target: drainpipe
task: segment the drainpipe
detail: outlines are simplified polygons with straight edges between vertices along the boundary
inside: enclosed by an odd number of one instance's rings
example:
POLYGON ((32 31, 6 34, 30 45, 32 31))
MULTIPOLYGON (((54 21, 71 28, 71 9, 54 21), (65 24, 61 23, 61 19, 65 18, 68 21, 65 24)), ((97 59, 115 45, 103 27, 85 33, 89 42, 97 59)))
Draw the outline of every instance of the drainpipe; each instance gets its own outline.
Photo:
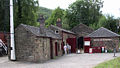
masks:
POLYGON ((15 50, 14 37, 14 26, 13 13, 13 0, 10 0, 10 39, 11 51, 11 59, 9 60, 16 60, 15 54, 15 50))

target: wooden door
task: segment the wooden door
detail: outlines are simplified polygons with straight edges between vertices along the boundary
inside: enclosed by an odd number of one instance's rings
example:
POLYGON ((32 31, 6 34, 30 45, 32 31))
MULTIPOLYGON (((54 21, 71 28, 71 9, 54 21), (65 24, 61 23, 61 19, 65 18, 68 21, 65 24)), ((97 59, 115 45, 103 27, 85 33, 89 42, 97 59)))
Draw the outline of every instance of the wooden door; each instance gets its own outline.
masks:
POLYGON ((58 49, 57 42, 55 42, 55 56, 58 56, 58 49))

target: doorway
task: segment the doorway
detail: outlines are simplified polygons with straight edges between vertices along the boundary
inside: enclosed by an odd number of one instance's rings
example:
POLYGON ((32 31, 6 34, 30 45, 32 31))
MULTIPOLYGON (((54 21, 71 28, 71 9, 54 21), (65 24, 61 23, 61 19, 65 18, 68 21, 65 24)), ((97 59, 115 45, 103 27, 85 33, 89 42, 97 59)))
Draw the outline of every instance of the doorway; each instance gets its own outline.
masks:
POLYGON ((58 46, 56 41, 55 44, 55 56, 58 56, 58 46))
POLYGON ((78 49, 83 49, 84 43, 84 38, 83 37, 79 37, 78 40, 78 49))

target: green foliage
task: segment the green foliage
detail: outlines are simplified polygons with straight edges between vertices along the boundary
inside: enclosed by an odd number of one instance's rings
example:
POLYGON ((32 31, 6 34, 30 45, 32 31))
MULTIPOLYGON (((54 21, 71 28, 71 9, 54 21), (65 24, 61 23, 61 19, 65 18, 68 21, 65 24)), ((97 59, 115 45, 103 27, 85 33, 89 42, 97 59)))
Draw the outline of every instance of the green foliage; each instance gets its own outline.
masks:
POLYGON ((96 1, 90 0, 77 0, 77 1, 70 5, 68 11, 67 9, 67 13, 66 17, 68 18, 68 23, 69 21, 70 28, 72 28, 78 24, 82 23, 88 25, 89 26, 91 24, 97 23, 102 14, 101 13, 100 8, 104 7, 103 6, 103 2, 100 0, 94 0, 96 1))
POLYGON ((114 32, 116 32, 117 28, 117 19, 114 19, 114 16, 107 15, 107 20, 105 24, 104 23, 104 27, 114 32))
POLYGON ((109 49, 108 52, 109 53, 113 53, 113 50, 109 49))
POLYGON ((22 24, 35 25, 37 24, 37 20, 38 16, 37 18, 37 13, 36 13, 38 9, 38 0, 19 0, 15 2, 14 5, 14 18, 15 26, 16 28, 19 24, 24 23, 22 24))
POLYGON ((68 20, 66 17, 67 13, 67 11, 64 11, 63 14, 64 14, 62 20, 62 28, 69 30, 70 28, 68 20))
POLYGON ((9 0, 0 0, 0 31, 9 31, 9 6, 6 5, 9 5, 9 0))
POLYGON ((113 60, 107 61, 97 65, 98 66, 93 67, 96 68, 119 68, 120 66, 120 57, 114 59, 113 60))
POLYGON ((49 20, 46 20, 46 25, 48 26, 52 24, 52 25, 56 25, 56 22, 58 18, 62 19, 63 17, 63 13, 64 15, 63 11, 65 11, 59 7, 57 8, 53 11, 52 12, 51 16, 47 19, 49 20))
POLYGON ((104 26, 107 20, 105 16, 102 15, 99 19, 98 22, 94 23, 95 24, 90 24, 89 26, 94 29, 96 30, 97 29, 101 27, 105 27, 104 26))

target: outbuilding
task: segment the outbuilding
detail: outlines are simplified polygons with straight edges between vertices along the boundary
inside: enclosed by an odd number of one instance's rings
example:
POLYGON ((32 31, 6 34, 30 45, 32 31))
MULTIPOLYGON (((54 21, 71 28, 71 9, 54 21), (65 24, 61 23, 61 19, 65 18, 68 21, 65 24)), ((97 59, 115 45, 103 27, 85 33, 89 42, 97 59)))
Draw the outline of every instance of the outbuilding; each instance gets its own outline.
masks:
POLYGON ((86 25, 81 23, 80 24, 72 28, 71 31, 74 31, 72 32, 76 33, 77 39, 77 48, 82 50, 81 51, 81 52, 85 50, 83 50, 84 44, 84 37, 93 32, 94 30, 86 25))
MULTIPOLYGON (((24 61, 39 62, 44 62, 50 59, 55 58, 55 56, 62 56, 62 54, 61 45, 60 45, 62 42, 62 38, 58 35, 57 35, 53 32, 51 30, 47 29, 46 28, 41 26, 40 28, 38 27, 31 26, 23 24, 19 25, 15 30, 15 52, 16 60, 20 61, 24 61)), ((10 54, 9 52, 9 56, 10 58, 10 54)))
POLYGON ((84 50, 85 52, 89 52, 89 48, 92 48, 93 49, 93 53, 101 53, 101 48, 103 47, 108 51, 113 51, 115 48, 118 52, 119 48, 119 39, 120 35, 109 30, 103 27, 100 28, 88 35, 84 38, 85 42, 84 46, 84 50))

